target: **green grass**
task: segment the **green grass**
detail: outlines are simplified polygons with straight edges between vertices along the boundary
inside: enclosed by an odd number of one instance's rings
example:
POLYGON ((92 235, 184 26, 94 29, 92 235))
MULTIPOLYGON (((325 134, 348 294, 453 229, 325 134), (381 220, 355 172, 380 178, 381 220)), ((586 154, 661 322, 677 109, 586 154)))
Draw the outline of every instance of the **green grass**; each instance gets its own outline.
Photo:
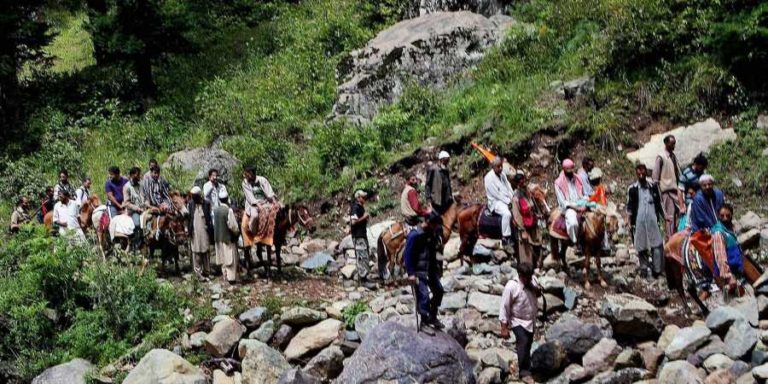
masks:
POLYGON ((53 14, 54 31, 57 35, 49 46, 45 50, 47 54, 54 58, 51 70, 55 73, 72 73, 81 70, 86 67, 95 64, 95 60, 93 56, 93 45, 90 36, 83 26, 88 16, 82 11, 73 14, 68 12, 60 11, 53 14))

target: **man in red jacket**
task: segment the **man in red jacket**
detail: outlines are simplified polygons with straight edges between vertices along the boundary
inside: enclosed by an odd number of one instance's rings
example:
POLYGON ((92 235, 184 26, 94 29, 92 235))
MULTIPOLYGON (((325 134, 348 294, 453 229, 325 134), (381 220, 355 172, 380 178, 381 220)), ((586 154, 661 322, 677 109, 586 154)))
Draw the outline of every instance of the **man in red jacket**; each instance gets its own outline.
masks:
POLYGON ((419 200, 419 194, 418 190, 419 180, 414 174, 408 174, 406 177, 406 184, 401 194, 400 204, 401 206, 401 211, 407 224, 411 226, 418 225, 422 220, 422 218, 428 217, 431 211, 432 210, 422 205, 419 200))

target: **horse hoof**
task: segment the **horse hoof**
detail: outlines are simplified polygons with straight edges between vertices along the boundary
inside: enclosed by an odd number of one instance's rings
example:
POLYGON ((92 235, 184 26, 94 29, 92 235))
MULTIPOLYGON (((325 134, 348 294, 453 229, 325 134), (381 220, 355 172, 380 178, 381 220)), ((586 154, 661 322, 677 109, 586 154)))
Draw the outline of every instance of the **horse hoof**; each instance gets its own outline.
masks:
POLYGON ((587 291, 588 290, 591 288, 591 284, 589 282, 585 282, 584 287, 587 291))
POLYGON ((608 286, 609 285, 605 281, 601 279, 600 282, 600 286, 603 288, 607 288, 608 286))

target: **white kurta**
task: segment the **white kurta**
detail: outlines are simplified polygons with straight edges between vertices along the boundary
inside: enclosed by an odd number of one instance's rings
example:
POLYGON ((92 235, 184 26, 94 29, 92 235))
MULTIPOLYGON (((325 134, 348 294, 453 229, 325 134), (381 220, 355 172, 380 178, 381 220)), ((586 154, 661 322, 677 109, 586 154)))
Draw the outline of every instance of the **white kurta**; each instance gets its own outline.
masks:
POLYGON ((502 228, 502 236, 508 238, 512 236, 511 225, 511 212, 508 205, 512 202, 512 189, 504 171, 497 175, 494 170, 490 170, 484 177, 484 184, 488 201, 488 207, 491 211, 500 215, 502 219, 501 224, 502 228))

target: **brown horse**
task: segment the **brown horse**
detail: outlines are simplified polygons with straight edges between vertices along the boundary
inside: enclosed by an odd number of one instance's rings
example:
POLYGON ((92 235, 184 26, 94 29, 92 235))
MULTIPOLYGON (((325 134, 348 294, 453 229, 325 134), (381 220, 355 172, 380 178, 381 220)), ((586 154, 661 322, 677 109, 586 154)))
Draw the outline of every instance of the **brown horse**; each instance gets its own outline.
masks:
POLYGON ((281 207, 276 214, 274 232, 272 244, 264 244, 253 241, 255 236, 249 229, 250 216, 243 212, 241 223, 241 233, 246 262, 247 270, 250 271, 252 267, 252 259, 251 255, 253 247, 256 246, 256 255, 260 264, 264 266, 265 270, 265 274, 267 278, 271 277, 272 253, 272 245, 274 245, 276 263, 278 274, 282 273, 282 266, 281 249, 286 243, 287 234, 298 224, 307 229, 310 233, 314 232, 316 228, 313 220, 307 207, 299 204, 292 204, 292 205, 281 207), (262 254, 266 247, 267 259, 265 264, 262 254))
MULTIPOLYGON (((397 222, 390 226, 381 233, 377 240, 377 257, 380 276, 387 278, 397 272, 395 269, 403 266, 403 250, 405 245, 406 235, 406 228, 403 223, 397 222)), ((447 242, 452 232, 453 227, 456 222, 461 203, 461 196, 454 196, 454 201, 442 215, 443 227, 441 239, 443 245, 447 242)))
POLYGON ((176 191, 171 191, 169 194, 172 204, 165 211, 155 208, 144 214, 153 216, 149 223, 149 230, 145 230, 145 257, 142 267, 142 272, 157 249, 161 250, 161 272, 164 272, 166 263, 173 263, 175 268, 176 274, 180 274, 179 259, 179 246, 185 244, 188 237, 185 219, 187 212, 186 197, 182 194, 176 191))
MULTIPOLYGON (((686 310, 689 314, 692 313, 690 306, 686 298, 686 291, 701 310, 702 314, 706 316, 709 312, 708 308, 698 294, 696 286, 686 276, 686 268, 683 259, 683 246, 690 234, 689 229, 675 233, 664 245, 665 271, 668 286, 678 292, 686 310)), ((763 271, 759 264, 745 253, 742 251, 742 259, 744 267, 744 276, 750 284, 754 284, 762 275, 763 271)), ((713 279, 715 284, 723 290, 728 289, 726 282, 721 279, 713 279)), ((714 266, 710 264, 711 259, 702 256, 701 260, 706 264, 710 271, 714 270, 714 266)))

